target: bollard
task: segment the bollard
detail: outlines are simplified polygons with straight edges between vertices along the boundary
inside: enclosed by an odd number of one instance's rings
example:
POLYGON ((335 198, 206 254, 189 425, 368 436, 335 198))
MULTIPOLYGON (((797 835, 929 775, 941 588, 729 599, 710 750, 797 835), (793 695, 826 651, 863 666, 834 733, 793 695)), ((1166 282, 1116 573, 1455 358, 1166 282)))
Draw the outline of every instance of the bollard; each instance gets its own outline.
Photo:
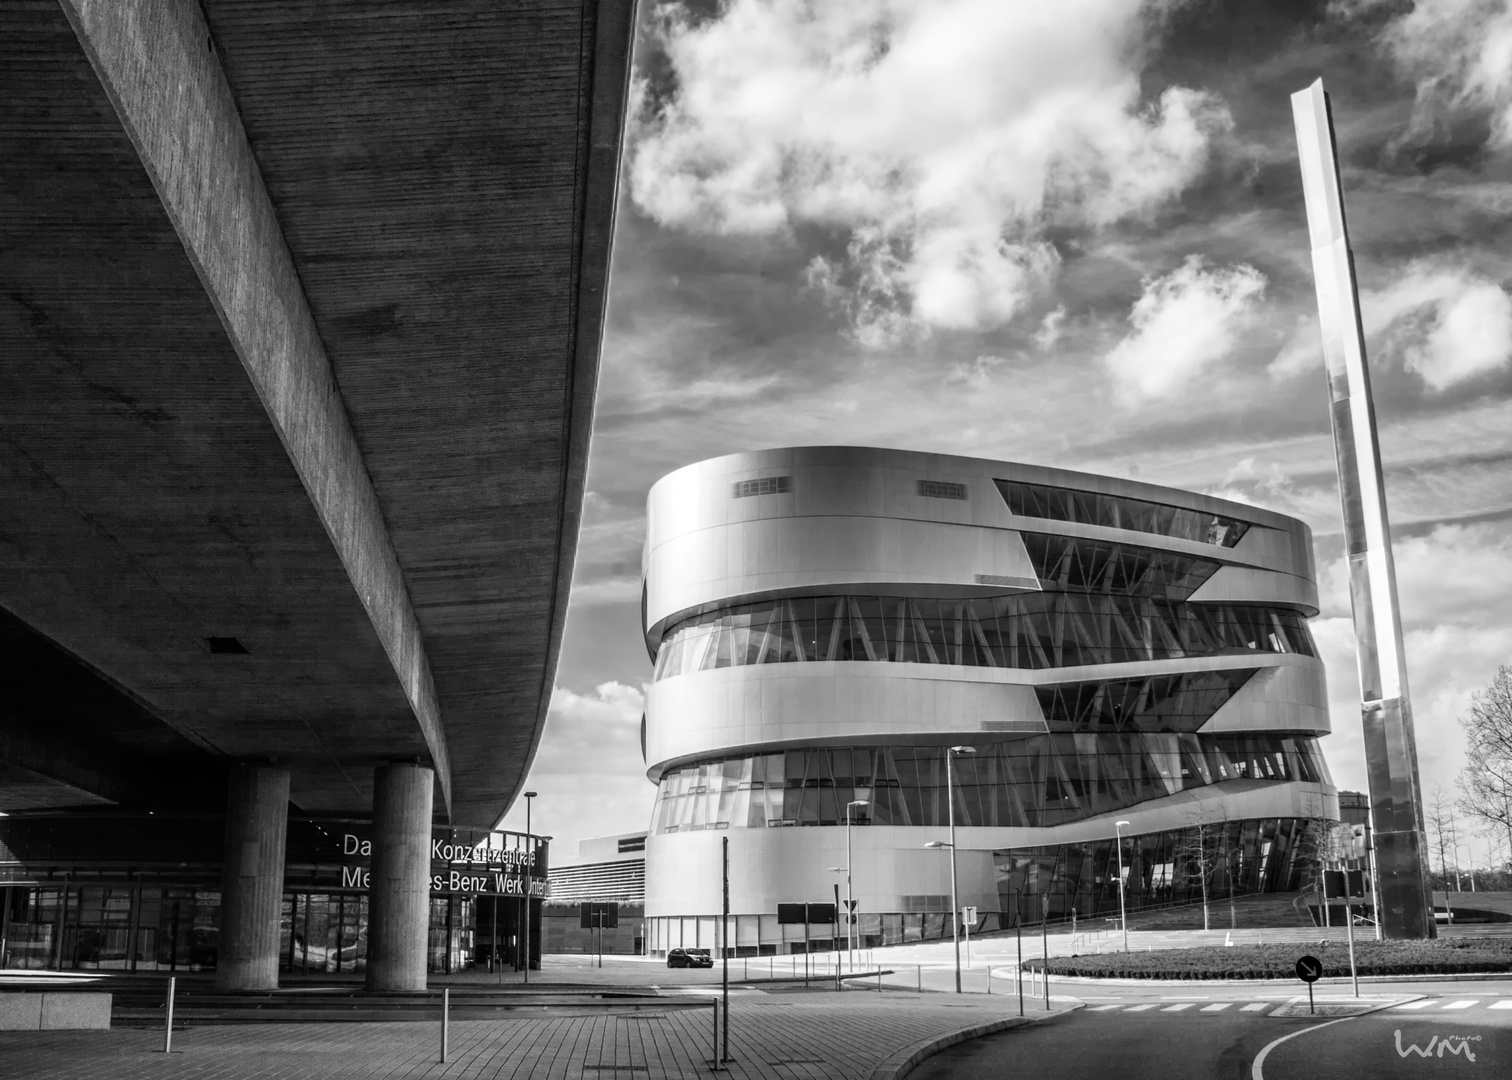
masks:
POLYGON ((163 1050, 164 1054, 171 1053, 171 1047, 176 981, 176 977, 169 976, 166 1004, 166 1024, 163 1050))
POLYGON ((916 965, 917 987, 918 992, 922 992, 922 965, 916 965))
POLYGON ((441 1042, 440 1062, 444 1064, 448 1059, 449 1037, 449 987, 443 988, 442 1007, 441 1042))
POLYGON ((878 966, 877 975, 877 988, 880 993, 882 990, 882 972, 879 964, 878 966))

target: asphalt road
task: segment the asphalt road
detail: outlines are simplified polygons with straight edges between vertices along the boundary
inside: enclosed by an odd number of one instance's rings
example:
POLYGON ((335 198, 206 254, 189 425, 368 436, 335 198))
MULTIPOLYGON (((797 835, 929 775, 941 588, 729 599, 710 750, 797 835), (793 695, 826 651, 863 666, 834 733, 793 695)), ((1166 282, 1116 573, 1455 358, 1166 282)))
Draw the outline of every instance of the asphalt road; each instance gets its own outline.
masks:
POLYGON ((1125 994, 1101 994, 1099 1002, 1029 1027, 969 1041, 931 1057, 910 1073, 911 1080, 999 1080, 1006 1076, 1033 1076, 1038 1080, 1070 1080, 1105 1075, 1130 1080, 1173 1080, 1189 1078, 1236 1080, 1374 1080, 1379 1077, 1469 1076, 1512 1077, 1512 987, 1505 983, 1424 984, 1401 992, 1428 992, 1420 1002, 1332 1022, 1324 1018, 1269 1016, 1277 1002, 1236 986, 1230 995, 1205 987, 1184 995, 1176 986, 1161 994, 1133 987, 1125 994))

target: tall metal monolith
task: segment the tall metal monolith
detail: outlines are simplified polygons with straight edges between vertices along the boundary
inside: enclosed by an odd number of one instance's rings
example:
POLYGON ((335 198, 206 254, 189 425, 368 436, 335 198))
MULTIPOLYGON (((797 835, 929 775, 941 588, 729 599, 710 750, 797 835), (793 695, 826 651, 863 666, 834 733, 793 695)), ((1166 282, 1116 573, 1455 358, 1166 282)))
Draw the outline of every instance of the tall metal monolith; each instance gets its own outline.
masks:
POLYGON ((1423 860, 1423 810, 1382 468, 1352 253, 1349 244, 1329 101, 1320 80, 1291 97, 1305 196, 1344 523, 1378 880, 1379 920, 1387 939, 1432 938, 1436 933, 1431 894, 1423 860))

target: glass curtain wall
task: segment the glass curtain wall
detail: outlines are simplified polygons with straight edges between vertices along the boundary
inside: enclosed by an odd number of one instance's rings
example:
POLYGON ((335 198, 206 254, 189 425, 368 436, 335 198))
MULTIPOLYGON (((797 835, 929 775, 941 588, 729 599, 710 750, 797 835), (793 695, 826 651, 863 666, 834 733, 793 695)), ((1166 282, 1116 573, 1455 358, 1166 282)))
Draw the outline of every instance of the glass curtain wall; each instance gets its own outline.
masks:
MULTIPOLYGON (((1129 911, 1201 902, 1205 877, 1209 904, 1222 904, 1231 896, 1295 891, 1307 873, 1308 831, 1315 823, 1303 819, 1265 818, 1202 823, 1202 843, 1196 842, 1196 827, 1123 838, 1123 867, 1129 911)), ((1089 842, 995 851, 993 855, 1000 910, 979 912, 978 933, 1040 922, 1044 897, 1049 897, 1049 919, 1117 915, 1119 862, 1113 838, 1089 842)), ((929 901, 930 911, 862 912, 858 919, 862 948, 948 938, 948 898, 902 897, 903 901, 929 901)), ((731 920, 751 920, 751 929, 739 938, 738 956, 785 955, 828 946, 832 928, 814 926, 804 942, 804 928, 777 924, 773 915, 738 916, 731 920)), ((647 919, 648 950, 655 956, 677 947, 710 946, 711 940, 700 936, 700 918, 671 916, 647 919)))
POLYGON ((660 647, 653 680, 724 667, 823 660, 900 662, 1028 669, 1245 654, 1254 652, 1317 655, 1304 616, 1292 610, 1261 605, 1197 604, 1154 597, 1054 592, 949 600, 867 596, 807 597, 738 605, 699 615, 672 626, 660 647))
MULTIPOLYGON (((1315 738, 1271 733, 1200 735, 1193 732, 1058 733, 978 746, 978 754, 957 759, 955 774, 955 821, 964 826, 1041 827, 1083 819, 1191 788, 1232 781, 1330 783, 1326 766, 1315 738)), ((657 834, 709 829, 841 825, 848 802, 862 799, 870 804, 855 824, 944 826, 947 820, 944 747, 884 746, 857 748, 818 748, 729 758, 670 769, 660 783, 651 826, 657 834)))

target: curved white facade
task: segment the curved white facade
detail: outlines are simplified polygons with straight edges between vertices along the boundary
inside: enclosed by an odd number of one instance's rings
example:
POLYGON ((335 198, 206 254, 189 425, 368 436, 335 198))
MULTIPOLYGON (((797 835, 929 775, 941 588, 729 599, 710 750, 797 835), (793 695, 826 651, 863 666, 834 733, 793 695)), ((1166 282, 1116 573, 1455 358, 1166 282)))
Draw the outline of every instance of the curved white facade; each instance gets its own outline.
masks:
MULTIPOLYGON (((960 902, 998 916, 1033 892, 1052 895, 1052 914, 1105 910, 1109 895, 1108 840, 1123 820, 1131 897, 1156 904, 1182 896, 1178 830, 1199 825, 1223 835, 1235 888, 1277 888, 1288 883, 1296 819, 1337 816, 1337 799, 1315 741, 1328 730, 1325 678, 1305 623, 1318 609, 1310 532, 1302 522, 1250 506, 1155 486, 1033 466, 878 449, 815 447, 732 455, 688 466, 658 481, 649 496, 643 629, 656 666, 647 700, 644 740, 649 777, 661 785, 646 848, 649 947, 709 946, 719 902, 720 838, 730 837, 733 943, 742 953, 800 949, 805 930, 776 923, 777 904, 833 901, 846 857, 845 805, 854 799, 851 874, 864 939, 875 944, 941 933, 950 889, 947 853, 923 845, 946 838, 945 748, 970 744, 977 752, 954 758, 960 902)), ((824 948, 834 927, 808 927, 807 942, 824 948)))

